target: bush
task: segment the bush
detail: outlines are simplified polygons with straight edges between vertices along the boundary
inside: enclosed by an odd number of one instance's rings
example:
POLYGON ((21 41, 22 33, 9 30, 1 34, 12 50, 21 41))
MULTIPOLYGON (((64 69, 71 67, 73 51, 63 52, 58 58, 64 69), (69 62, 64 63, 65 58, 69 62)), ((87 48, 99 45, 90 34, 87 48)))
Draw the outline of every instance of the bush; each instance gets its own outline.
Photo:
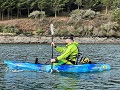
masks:
POLYGON ((77 23, 82 19, 82 15, 81 10, 77 9, 73 11, 72 12, 70 15, 70 22, 77 23))
POLYGON ((17 35, 21 34, 22 32, 23 34, 22 30, 19 30, 16 26, 6 25, 0 25, 0 32, 3 33, 15 33, 17 35))
POLYGON ((15 26, 3 26, 1 31, 4 33, 15 33, 17 29, 15 26))
POLYGON ((116 22, 108 22, 107 24, 101 25, 101 27, 100 28, 106 31, 108 31, 112 29, 113 30, 118 30, 119 28, 119 24, 116 22))
POLYGON ((95 16, 99 13, 97 13, 94 11, 90 9, 86 10, 82 10, 76 9, 77 10, 73 10, 70 15, 70 19, 72 19, 70 21, 77 23, 81 21, 81 19, 91 19, 95 18, 95 16))
POLYGON ((94 11, 90 9, 89 10, 85 10, 83 13, 83 18, 87 18, 92 19, 94 18, 96 14, 95 11, 94 11))
POLYGON ((62 36, 66 36, 68 34, 68 30, 60 30, 59 35, 62 36))
POLYGON ((101 25, 100 29, 102 33, 103 31, 104 34, 102 35, 109 36, 116 36, 116 33, 115 32, 119 31, 120 27, 119 29, 119 24, 116 22, 108 22, 107 24, 101 25))
POLYGON ((116 9, 112 11, 113 19, 114 20, 119 22, 120 24, 120 9, 116 9))
POLYGON ((41 11, 34 11, 31 13, 30 14, 28 17, 31 17, 37 19, 38 18, 43 19, 45 16, 45 12, 43 11, 39 12, 41 11))
POLYGON ((0 25, 0 32, 4 32, 3 31, 2 28, 3 30, 3 25, 0 25))
POLYGON ((37 35, 43 35, 45 32, 46 31, 41 28, 38 28, 36 31, 37 35))

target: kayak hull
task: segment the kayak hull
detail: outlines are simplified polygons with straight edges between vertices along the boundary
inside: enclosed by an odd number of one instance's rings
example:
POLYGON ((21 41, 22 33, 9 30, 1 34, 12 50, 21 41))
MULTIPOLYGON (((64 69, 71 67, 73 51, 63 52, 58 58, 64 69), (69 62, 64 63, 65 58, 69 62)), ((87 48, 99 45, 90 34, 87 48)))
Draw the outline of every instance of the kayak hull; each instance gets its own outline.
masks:
MULTIPOLYGON (((109 70, 111 69, 111 66, 107 64, 81 64, 79 65, 55 65, 53 66, 53 70, 60 72, 73 72, 77 73, 82 72, 99 72, 109 70)), ((8 68, 12 70, 15 70, 13 69, 18 70, 24 70, 37 71, 50 72, 51 70, 51 65, 39 64, 35 64, 27 62, 20 62, 9 60, 5 60, 4 63, 7 64, 8 68)))

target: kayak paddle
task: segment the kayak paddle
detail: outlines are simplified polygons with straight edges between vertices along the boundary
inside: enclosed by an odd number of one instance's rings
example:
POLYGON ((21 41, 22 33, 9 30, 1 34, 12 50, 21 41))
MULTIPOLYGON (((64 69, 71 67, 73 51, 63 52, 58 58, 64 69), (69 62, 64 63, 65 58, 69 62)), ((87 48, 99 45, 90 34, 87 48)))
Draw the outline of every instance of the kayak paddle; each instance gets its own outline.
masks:
MULTIPOLYGON (((54 25, 52 24, 50 24, 50 28, 52 37, 52 43, 53 41, 54 29, 54 25)), ((51 68, 50 72, 54 71, 53 70, 53 63, 51 63, 51 68)), ((52 46, 52 60, 53 58, 53 44, 52 46)))

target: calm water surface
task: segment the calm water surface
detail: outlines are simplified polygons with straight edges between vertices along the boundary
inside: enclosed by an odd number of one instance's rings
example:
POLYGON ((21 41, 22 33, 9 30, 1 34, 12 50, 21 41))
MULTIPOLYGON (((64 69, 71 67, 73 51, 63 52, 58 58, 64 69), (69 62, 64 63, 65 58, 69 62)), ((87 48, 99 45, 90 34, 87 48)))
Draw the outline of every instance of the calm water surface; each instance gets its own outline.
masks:
MULTIPOLYGON (((21 71, 12 71, 8 70, 7 66, 4 64, 4 60, 9 59, 11 60, 26 61, 33 63, 34 63, 35 58, 38 57, 39 58, 39 62, 44 63, 49 63, 49 59, 51 58, 51 47, 50 45, 36 44, 0 44, 0 61, 1 59, 0 66, 0 90, 120 90, 120 44, 81 44, 79 48, 80 48, 80 51, 83 55, 84 56, 91 58, 91 60, 95 62, 99 62, 106 63, 112 66, 112 69, 109 71, 94 73, 77 73, 79 74, 71 73, 49 73, 41 72, 21 71)), ((54 57, 55 57, 60 54, 56 52, 54 51, 54 57)))

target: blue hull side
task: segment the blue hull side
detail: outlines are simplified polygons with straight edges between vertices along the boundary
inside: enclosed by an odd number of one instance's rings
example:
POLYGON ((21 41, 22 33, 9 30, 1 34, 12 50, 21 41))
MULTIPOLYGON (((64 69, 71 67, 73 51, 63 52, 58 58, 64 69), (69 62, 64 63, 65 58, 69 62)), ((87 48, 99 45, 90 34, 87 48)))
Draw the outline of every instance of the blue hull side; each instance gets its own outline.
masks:
MULTIPOLYGON (((106 64, 82 64, 80 65, 65 65, 53 66, 53 70, 55 70, 61 72, 76 72, 74 73, 83 72, 99 72, 107 70, 110 70, 111 69, 110 65, 106 64)), ((51 68, 51 65, 38 64, 34 64, 26 62, 18 62, 9 60, 5 60, 4 63, 7 64, 7 65, 9 68, 10 69, 25 70, 35 71, 39 71, 50 72, 51 68)))

